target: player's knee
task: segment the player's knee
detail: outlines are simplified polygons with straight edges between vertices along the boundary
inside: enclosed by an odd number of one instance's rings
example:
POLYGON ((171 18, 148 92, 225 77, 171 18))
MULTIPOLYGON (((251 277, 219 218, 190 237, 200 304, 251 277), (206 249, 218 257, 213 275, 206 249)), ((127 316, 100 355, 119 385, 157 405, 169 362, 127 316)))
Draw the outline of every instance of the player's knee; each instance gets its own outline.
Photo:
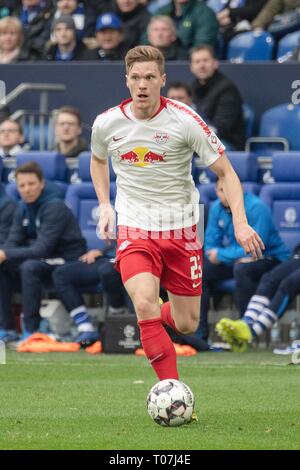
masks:
POLYGON ((146 319, 156 315, 157 313, 157 307, 156 303, 145 297, 138 297, 134 299, 134 306, 137 314, 139 318, 144 319, 146 319))
POLYGON ((186 315, 185 318, 182 318, 178 321, 176 321, 176 326, 180 333, 185 334, 192 334, 197 330, 199 322, 199 316, 197 315, 193 312, 192 312, 188 314, 190 315, 186 315))

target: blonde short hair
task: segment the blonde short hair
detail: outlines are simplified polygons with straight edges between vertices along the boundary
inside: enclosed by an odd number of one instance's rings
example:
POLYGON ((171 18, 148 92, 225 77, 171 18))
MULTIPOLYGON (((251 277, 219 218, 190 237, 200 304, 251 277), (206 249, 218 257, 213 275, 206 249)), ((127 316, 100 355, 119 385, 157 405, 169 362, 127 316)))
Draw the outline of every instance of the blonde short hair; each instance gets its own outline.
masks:
POLYGON ((5 33, 8 29, 12 29, 18 33, 19 37, 17 45, 19 47, 21 47, 23 43, 24 37, 23 31, 22 24, 18 18, 12 17, 6 17, 1 19, 0 20, 0 34, 5 33))
POLYGON ((138 46, 133 48, 128 51, 125 57, 126 73, 128 73, 132 67, 136 62, 156 62, 158 66, 160 73, 163 74, 164 72, 165 60, 163 55, 157 48, 150 46, 138 46))

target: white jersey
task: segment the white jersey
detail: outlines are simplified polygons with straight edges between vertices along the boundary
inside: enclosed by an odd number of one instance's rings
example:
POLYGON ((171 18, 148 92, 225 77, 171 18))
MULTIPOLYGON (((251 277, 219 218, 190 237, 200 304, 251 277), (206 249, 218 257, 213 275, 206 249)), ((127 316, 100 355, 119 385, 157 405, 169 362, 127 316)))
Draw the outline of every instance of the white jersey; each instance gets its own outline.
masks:
POLYGON ((100 114, 95 120, 92 131, 91 150, 98 159, 112 158, 112 165, 117 177, 117 194, 115 206, 118 216, 118 224, 149 230, 166 230, 182 228, 193 225, 199 221, 199 194, 195 186, 191 173, 191 162, 194 151, 198 154, 204 167, 211 165, 221 156, 225 148, 217 137, 195 111, 183 103, 162 97, 159 111, 149 120, 136 119, 131 110, 131 99, 125 101, 120 105, 100 114))

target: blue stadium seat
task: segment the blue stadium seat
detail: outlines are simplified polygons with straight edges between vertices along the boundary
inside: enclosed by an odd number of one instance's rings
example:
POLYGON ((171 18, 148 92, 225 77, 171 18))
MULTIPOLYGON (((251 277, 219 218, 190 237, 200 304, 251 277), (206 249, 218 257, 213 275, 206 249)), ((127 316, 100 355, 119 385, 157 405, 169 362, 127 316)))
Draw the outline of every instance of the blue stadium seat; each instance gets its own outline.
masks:
MULTIPOLYGON (((226 153, 233 166, 239 177, 242 182, 252 182, 254 183, 258 181, 258 168, 257 159, 256 155, 250 152, 240 151, 226 151, 226 153)), ((193 175, 196 185, 200 184, 205 185, 216 181, 216 177, 215 173, 208 168, 203 168, 197 167, 197 157, 196 157, 193 170, 193 175)))
POLYGON ((280 63, 285 57, 288 58, 286 54, 292 55, 293 51, 300 45, 300 31, 295 31, 283 37, 278 43, 277 59, 280 63))
POLYGON ((261 119, 260 129, 259 133, 260 137, 278 138, 279 137, 284 138, 288 141, 290 150, 300 150, 300 134, 299 130, 300 126, 300 107, 292 104, 283 104, 272 108, 264 112, 261 119))
POLYGON ((274 41, 273 37, 269 33, 265 32, 245 32, 235 36, 228 44, 227 59, 232 62, 239 62, 237 63, 252 61, 263 61, 272 60, 274 41))
POLYGON ((30 161, 34 161, 40 165, 43 171, 45 179, 52 181, 66 181, 67 173, 67 167, 65 159, 63 155, 53 151, 28 151, 30 152, 19 153, 16 157, 16 166, 19 166, 30 161))
POLYGON ((245 128, 246 138, 249 138, 253 136, 254 131, 255 115, 253 110, 250 105, 246 104, 243 104, 243 113, 245 124, 245 128))
MULTIPOLYGON (((79 184, 69 185, 65 198, 65 202, 71 209, 79 222, 79 224, 83 234, 87 241, 88 249, 99 248, 100 250, 105 248, 106 246, 104 241, 98 238, 96 231, 99 218, 99 209, 97 197, 92 182, 83 182, 79 184)), ((115 195, 115 183, 111 182, 111 191, 110 195, 112 202, 115 195)))
POLYGON ((276 182, 283 182, 300 183, 300 150, 296 151, 282 152, 274 152, 272 159, 272 176, 276 182))
POLYGON ((300 242, 300 152, 276 152, 273 156, 272 175, 276 183, 263 186, 260 193, 261 198, 272 210, 274 221, 278 229, 283 240, 291 250, 300 242))
MULTIPOLYGON (((90 164, 91 152, 83 152, 78 156, 79 168, 79 177, 80 177, 82 181, 93 181, 91 180, 90 169, 90 164)), ((116 175, 112 167, 111 158, 109 158, 110 179, 113 183, 116 179, 116 175)))

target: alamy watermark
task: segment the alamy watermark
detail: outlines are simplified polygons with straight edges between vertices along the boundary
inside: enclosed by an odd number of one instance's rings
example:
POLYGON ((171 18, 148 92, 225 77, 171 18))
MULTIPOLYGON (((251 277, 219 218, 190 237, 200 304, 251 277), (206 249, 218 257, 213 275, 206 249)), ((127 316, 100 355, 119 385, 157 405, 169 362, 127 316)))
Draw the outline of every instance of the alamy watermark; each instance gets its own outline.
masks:
MULTIPOLYGON (((118 237, 119 240, 134 240, 139 239, 166 240, 170 239, 179 240, 184 240, 186 250, 191 251, 197 250, 203 246, 204 232, 204 204, 170 204, 169 206, 156 204, 134 205, 123 202, 121 211, 118 215, 114 222, 114 229, 112 233, 112 238, 118 237), (136 228, 138 227, 147 227, 145 228, 136 228)), ((95 210, 94 217, 98 217, 97 235, 100 239, 101 208, 97 210, 97 215, 95 210)))
POLYGON ((291 102, 295 105, 299 105, 300 103, 300 80, 294 80, 291 85, 291 88, 295 90, 292 94, 291 97, 291 102))

